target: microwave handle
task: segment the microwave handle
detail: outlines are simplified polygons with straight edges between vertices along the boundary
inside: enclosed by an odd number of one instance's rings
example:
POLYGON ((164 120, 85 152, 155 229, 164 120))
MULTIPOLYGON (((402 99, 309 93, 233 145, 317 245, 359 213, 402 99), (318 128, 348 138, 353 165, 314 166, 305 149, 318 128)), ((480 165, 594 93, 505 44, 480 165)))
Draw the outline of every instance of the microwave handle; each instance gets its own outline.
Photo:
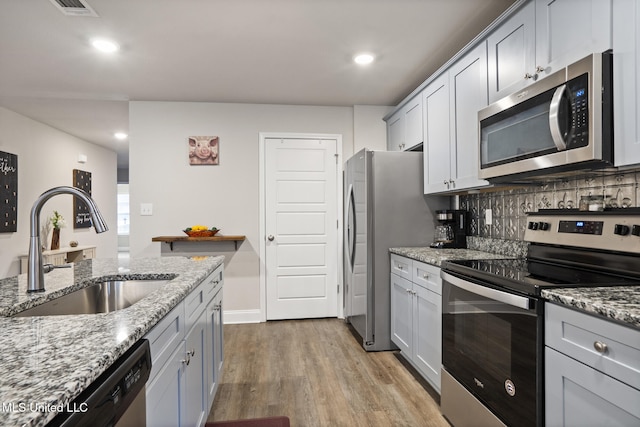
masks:
POLYGON ((552 139, 559 152, 567 149, 566 142, 562 134, 559 121, 560 107, 562 100, 566 90, 566 83, 556 89, 553 96, 550 104, 549 117, 549 123, 552 139))

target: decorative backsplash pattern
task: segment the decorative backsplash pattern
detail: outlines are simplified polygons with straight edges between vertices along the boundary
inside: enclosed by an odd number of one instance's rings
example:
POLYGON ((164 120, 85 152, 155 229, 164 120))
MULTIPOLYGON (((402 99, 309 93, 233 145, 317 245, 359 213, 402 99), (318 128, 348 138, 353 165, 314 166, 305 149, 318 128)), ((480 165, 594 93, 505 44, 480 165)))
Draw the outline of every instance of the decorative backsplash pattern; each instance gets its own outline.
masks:
POLYGON ((460 208, 470 212, 470 235, 496 239, 523 240, 527 222, 526 217, 527 213, 545 209, 577 209, 582 196, 603 196, 606 208, 640 207, 640 170, 609 175, 605 173, 598 175, 594 174, 584 177, 567 179, 554 182, 546 182, 524 187, 505 188, 474 194, 460 195, 460 208), (488 208, 492 209, 492 225, 486 225, 484 212, 488 208))

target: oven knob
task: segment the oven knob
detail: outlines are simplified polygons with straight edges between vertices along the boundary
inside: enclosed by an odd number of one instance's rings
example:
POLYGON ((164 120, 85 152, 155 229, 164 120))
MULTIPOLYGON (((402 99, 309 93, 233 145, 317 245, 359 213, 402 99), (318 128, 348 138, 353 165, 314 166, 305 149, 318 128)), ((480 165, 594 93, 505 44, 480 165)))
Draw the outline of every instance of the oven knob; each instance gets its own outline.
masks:
POLYGON ((636 236, 640 236, 640 225, 633 225, 631 232, 632 235, 636 236))
POLYGON ((538 225, 537 224, 531 221, 529 221, 528 224, 528 229, 534 230, 532 229, 534 229, 534 225, 538 225))
POLYGON ((546 222, 539 222, 539 226, 537 227, 541 230, 545 230, 543 231, 549 230, 550 224, 546 222))
POLYGON ((616 224, 614 228, 614 234, 625 236, 629 234, 630 230, 629 226, 621 224, 616 224))

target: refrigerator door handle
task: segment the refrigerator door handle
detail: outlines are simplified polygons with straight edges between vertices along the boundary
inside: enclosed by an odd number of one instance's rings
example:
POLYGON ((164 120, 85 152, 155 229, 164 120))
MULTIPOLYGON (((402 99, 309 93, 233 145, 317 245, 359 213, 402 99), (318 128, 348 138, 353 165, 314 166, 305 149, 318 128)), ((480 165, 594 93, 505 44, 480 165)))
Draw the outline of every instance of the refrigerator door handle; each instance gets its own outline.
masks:
POLYGON ((353 185, 350 185, 349 190, 349 202, 348 212, 350 213, 352 220, 347 222, 347 233, 349 249, 349 258, 352 272, 355 265, 356 234, 357 224, 354 192, 353 185))

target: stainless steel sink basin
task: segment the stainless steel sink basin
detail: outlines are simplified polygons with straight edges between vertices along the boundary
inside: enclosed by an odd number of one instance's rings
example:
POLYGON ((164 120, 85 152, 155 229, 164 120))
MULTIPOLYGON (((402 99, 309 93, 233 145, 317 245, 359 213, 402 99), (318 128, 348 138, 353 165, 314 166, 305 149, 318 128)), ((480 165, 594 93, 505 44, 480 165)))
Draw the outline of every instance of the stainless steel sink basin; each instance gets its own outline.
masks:
POLYGON ((82 288, 63 296, 18 313, 14 317, 83 314, 90 314, 105 313, 123 309, 129 307, 142 299, 170 280, 115 280, 101 282, 82 288))

